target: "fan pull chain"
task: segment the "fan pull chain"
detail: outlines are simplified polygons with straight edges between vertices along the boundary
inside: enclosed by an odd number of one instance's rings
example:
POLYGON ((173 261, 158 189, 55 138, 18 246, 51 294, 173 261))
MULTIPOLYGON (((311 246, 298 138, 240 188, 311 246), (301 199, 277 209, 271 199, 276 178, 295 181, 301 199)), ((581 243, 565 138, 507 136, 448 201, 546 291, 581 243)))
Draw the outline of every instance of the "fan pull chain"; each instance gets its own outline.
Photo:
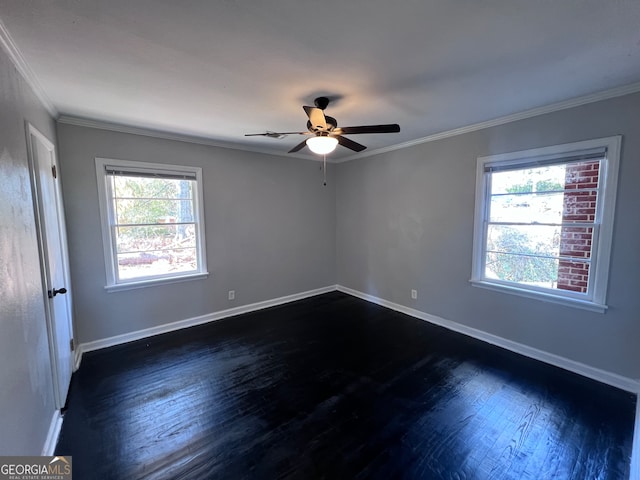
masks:
POLYGON ((323 185, 325 186, 327 185, 326 180, 326 154, 323 154, 323 170, 324 178, 323 185))

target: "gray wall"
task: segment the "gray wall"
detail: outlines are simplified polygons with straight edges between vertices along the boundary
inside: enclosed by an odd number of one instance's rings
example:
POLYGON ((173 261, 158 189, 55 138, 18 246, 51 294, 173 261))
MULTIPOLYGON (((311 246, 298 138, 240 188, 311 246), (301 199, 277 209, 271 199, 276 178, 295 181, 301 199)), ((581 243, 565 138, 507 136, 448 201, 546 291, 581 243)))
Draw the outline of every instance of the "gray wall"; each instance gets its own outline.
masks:
POLYGON ((337 280, 339 284, 517 342, 634 379, 640 379, 640 214, 640 94, 634 94, 541 116, 341 164, 337 168, 337 280), (475 191, 476 158, 482 156, 608 136, 622 133, 623 142, 608 298, 609 312, 601 314, 470 286, 475 191), (410 300, 410 288, 419 290, 418 300, 410 300))
POLYGON ((55 124, 5 54, 0 48, 0 293, 0 451, 0 455, 39 455, 43 448, 50 423, 55 410, 52 379, 35 222, 26 147, 25 120, 30 122, 51 140, 55 142, 55 124))
POLYGON ((324 188, 319 162, 239 151, 63 124, 58 124, 61 172, 64 182, 63 193, 66 210, 77 333, 80 342, 88 342, 227 309, 335 284, 335 185, 333 170, 329 169, 328 185, 324 188), (190 165, 203 168, 205 219, 209 278, 111 293, 105 291, 105 271, 95 170, 95 157, 190 165), (236 300, 227 299, 228 290, 236 290, 236 300))

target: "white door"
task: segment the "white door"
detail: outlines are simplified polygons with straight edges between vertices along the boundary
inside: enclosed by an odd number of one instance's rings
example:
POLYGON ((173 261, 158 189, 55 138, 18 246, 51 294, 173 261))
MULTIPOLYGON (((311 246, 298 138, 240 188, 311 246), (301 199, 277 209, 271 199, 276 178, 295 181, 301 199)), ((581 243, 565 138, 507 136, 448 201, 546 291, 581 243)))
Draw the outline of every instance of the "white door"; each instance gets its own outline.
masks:
POLYGON ((57 408, 62 408, 65 404, 74 364, 73 343, 72 310, 64 214, 57 163, 54 145, 30 124, 27 123, 27 138, 39 241, 47 326, 48 331, 54 388, 57 408))

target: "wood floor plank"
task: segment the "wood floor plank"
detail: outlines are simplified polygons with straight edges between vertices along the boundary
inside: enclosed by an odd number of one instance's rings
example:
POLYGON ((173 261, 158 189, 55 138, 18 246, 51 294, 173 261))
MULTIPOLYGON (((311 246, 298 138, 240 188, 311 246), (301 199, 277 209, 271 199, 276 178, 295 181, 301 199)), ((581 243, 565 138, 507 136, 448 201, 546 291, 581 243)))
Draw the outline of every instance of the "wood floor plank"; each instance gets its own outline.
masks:
POLYGON ((81 368, 74 375, 56 455, 73 455, 74 477, 81 479, 430 479, 627 479, 629 474, 636 396, 335 291, 305 300, 111 348, 85 354, 81 368))

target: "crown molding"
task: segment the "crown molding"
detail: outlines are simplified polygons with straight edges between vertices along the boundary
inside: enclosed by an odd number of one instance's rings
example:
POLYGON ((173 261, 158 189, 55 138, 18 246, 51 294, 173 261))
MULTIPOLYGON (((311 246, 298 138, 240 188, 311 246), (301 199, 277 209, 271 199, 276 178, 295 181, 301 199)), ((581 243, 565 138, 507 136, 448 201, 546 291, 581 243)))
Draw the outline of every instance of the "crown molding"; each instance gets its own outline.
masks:
POLYGON ((53 118, 57 118, 59 112, 49 98, 39 82, 35 74, 28 65, 13 39, 0 19, 0 43, 14 65, 26 82, 31 88, 44 107, 53 118))
MULTIPOLYGON (((625 95, 640 92, 640 82, 639 82, 582 96, 481 122, 437 133, 413 140, 336 159, 328 157, 327 162, 336 164, 411 147, 417 145, 460 135, 521 120, 625 95)), ((112 131, 146 136, 190 143, 278 156, 284 156, 270 150, 223 142, 206 137, 202 137, 126 125, 68 115, 60 115, 57 122, 61 123, 112 131)), ((288 154, 287 158, 293 157, 306 160, 321 161, 323 156, 314 156, 302 154, 288 154)))
MULTIPOLYGON (((166 131, 109 122, 62 114, 57 119, 58 123, 104 130, 137 135, 189 143, 235 150, 246 151, 274 156, 283 156, 270 150, 224 142, 206 137, 177 133, 166 131)), ((308 155, 290 154, 286 158, 293 157, 308 160, 319 160, 308 155)))
POLYGON ((342 158, 334 162, 341 163, 370 156, 403 149, 417 145, 476 131, 550 113, 629 94, 640 92, 640 82, 638 82, 586 95, 516 113, 442 132, 430 135, 417 139, 342 158))

